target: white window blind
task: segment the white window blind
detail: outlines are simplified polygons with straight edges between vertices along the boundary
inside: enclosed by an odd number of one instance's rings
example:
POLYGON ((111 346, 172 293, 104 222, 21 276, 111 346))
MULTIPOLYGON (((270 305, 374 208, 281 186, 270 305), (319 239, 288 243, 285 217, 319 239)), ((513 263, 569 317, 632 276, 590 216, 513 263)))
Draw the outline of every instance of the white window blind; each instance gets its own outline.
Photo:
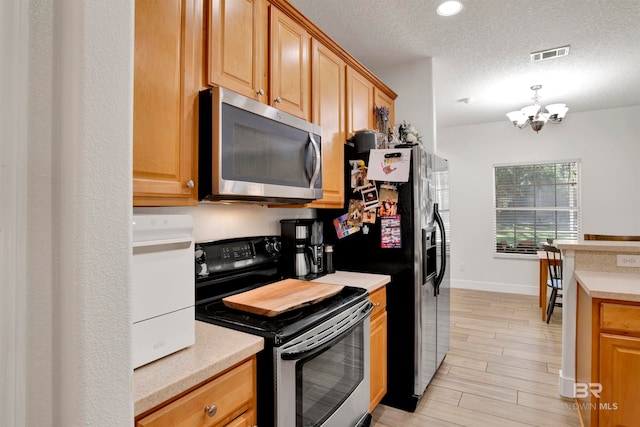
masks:
POLYGON ((548 240, 578 240, 581 228, 580 223, 580 161, 562 161, 564 162, 494 166, 495 210, 494 232, 495 252, 501 254, 534 254, 548 240))

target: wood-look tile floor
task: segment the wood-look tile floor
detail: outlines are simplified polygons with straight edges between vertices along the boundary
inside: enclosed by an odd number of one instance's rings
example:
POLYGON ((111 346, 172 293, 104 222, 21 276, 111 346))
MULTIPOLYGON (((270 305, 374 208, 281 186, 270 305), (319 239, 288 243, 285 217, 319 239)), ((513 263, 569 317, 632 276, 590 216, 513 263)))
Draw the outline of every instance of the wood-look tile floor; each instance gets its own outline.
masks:
POLYGON ((449 352, 413 414, 380 404, 373 413, 373 427, 475 426, 580 426, 579 419, 573 407, 573 400, 560 397, 558 393, 558 373, 561 363, 561 308, 556 307, 549 324, 542 321, 538 297, 458 289, 452 289, 451 302, 451 340, 449 352))

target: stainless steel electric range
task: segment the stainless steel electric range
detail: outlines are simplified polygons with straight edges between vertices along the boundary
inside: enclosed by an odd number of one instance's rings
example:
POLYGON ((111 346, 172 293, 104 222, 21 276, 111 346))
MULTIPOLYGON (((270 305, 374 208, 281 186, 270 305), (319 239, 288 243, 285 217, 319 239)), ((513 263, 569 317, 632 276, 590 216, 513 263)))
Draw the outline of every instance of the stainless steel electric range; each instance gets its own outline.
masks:
POLYGON ((280 427, 336 427, 365 426, 370 424, 369 403, 369 318, 372 308, 366 289, 346 286, 336 295, 311 305, 285 312, 274 317, 268 317, 230 308, 223 303, 222 298, 282 280, 280 264, 280 236, 260 236, 198 243, 195 248, 196 290, 196 319, 260 336, 265 339, 265 349, 258 354, 258 425, 280 427))

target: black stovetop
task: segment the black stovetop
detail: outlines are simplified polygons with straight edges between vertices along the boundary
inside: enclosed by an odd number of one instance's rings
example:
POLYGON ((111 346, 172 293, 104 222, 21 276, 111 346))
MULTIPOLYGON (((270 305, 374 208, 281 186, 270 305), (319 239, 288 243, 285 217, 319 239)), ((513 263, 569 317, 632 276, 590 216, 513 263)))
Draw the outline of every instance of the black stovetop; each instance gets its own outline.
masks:
POLYGON ((279 255, 279 236, 267 236, 198 243, 196 247, 196 319, 202 321, 265 337, 267 345, 280 346, 316 325, 368 297, 367 290, 360 288, 346 286, 336 295, 311 305, 289 311, 273 317, 262 316, 227 307, 222 301, 224 297, 253 289, 283 279, 278 269, 279 255))
POLYGON ((359 288, 345 286, 339 294, 311 305, 289 311, 273 317, 262 316, 230 308, 224 305, 221 299, 214 300, 196 306, 196 319, 264 337, 271 345, 278 346, 289 341, 305 331, 362 300, 367 298, 367 290, 359 288))

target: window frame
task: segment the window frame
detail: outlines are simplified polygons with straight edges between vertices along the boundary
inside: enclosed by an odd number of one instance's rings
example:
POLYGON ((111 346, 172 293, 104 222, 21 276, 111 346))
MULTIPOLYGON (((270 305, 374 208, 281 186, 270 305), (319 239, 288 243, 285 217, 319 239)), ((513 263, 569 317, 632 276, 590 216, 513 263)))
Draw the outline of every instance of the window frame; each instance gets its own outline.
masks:
MULTIPOLYGON (((561 160, 539 161, 526 162, 493 164, 492 168, 493 180, 493 233, 492 254, 494 258, 508 258, 517 259, 538 258, 537 251, 541 250, 538 245, 533 252, 499 251, 497 243, 498 231, 498 212, 502 210, 524 211, 543 212, 541 211, 566 212, 576 212, 577 228, 575 234, 575 238, 559 239, 564 240, 575 241, 579 240, 582 233, 582 164, 581 159, 565 159, 561 160), (577 207, 561 207, 555 206, 551 207, 547 206, 543 207, 530 206, 522 207, 498 207, 498 191, 496 177, 498 168, 505 167, 525 167, 549 165, 567 164, 568 163, 574 163, 576 167, 576 181, 577 189, 576 193, 577 203, 577 207)), ((537 228, 534 223, 534 235, 537 234, 537 228)), ((557 235, 557 221, 555 227, 557 235)), ((558 188, 556 183, 556 194, 558 188)))

